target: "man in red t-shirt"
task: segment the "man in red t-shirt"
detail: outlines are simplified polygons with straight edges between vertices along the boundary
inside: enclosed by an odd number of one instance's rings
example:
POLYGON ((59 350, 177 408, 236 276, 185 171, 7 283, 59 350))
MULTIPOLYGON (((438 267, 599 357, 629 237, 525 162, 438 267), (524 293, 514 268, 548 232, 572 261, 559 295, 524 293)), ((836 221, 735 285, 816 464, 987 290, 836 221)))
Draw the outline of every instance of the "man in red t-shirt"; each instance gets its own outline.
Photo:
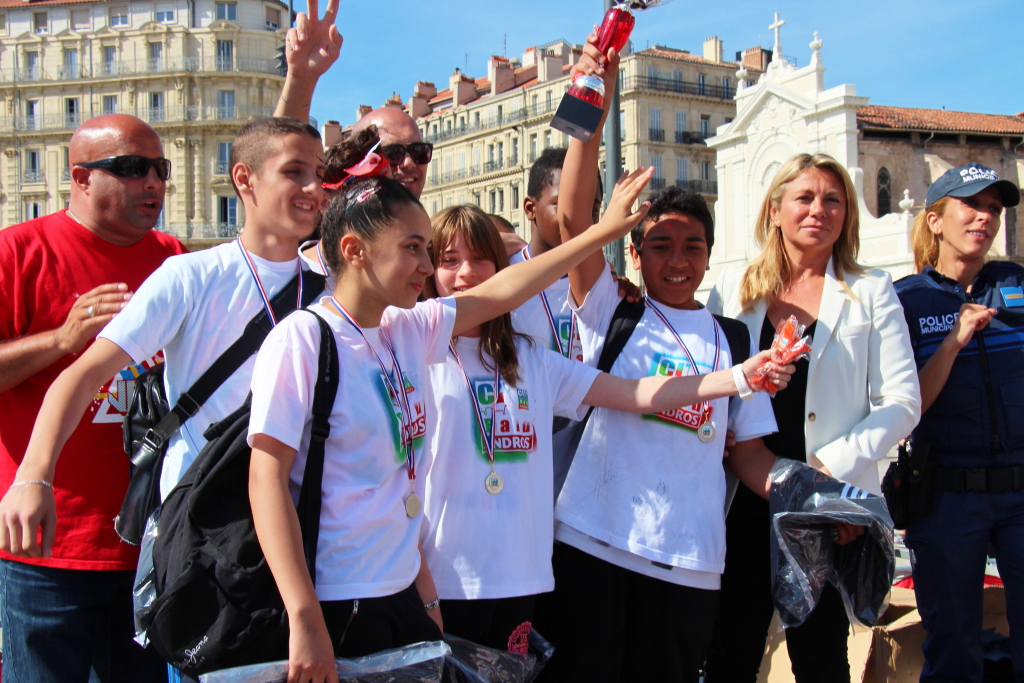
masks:
POLYGON ((167 257, 187 251, 176 238, 152 230, 161 212, 169 170, 158 134, 142 120, 126 115, 107 115, 91 119, 77 129, 70 141, 71 193, 68 209, 0 231, 0 434, 0 492, 22 487, 38 488, 54 497, 60 521, 53 533, 27 538, 16 523, 3 530, 22 551, 16 556, 0 551, 0 602, 3 619, 4 680, 87 683, 91 674, 101 681, 166 681, 166 666, 151 652, 133 643, 132 587, 139 550, 120 541, 112 526, 128 485, 128 460, 122 445, 121 416, 108 400, 108 391, 123 390, 123 383, 100 387, 62 451, 60 473, 33 480, 14 480, 47 389, 123 307, 133 292, 167 257))

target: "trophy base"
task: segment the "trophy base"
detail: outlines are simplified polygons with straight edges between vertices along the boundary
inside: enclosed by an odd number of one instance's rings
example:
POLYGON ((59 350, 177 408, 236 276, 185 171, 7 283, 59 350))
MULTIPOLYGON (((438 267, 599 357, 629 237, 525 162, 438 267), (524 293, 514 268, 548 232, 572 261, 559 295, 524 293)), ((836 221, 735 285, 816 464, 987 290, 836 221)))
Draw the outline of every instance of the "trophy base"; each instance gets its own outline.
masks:
POLYGON ((551 122, 551 127, 580 140, 585 143, 590 141, 603 116, 603 108, 591 104, 571 95, 565 94, 562 99, 551 122))

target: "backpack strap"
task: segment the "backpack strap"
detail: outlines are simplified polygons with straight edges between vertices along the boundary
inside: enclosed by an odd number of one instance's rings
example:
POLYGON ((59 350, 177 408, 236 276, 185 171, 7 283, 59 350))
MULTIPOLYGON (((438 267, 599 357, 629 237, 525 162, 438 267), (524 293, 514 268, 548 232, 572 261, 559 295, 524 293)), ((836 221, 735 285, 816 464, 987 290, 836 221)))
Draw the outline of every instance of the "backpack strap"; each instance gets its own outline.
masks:
POLYGON ((730 350, 733 365, 745 362, 750 356, 750 333, 746 324, 738 320, 718 315, 713 316, 723 330, 730 350))
MULTIPOLYGON (((643 301, 630 302, 624 296, 616 308, 606 334, 605 342, 598 362, 597 369, 608 374, 616 360, 623 350, 633 333, 645 310, 645 305, 643 301)), ((580 434, 588 421, 594 409, 592 405, 588 410, 580 425, 580 434)))
POLYGON ((340 370, 337 345, 333 331, 327 322, 319 315, 307 309, 318 321, 321 335, 317 377, 312 404, 312 422, 311 435, 297 509, 298 517, 302 534, 305 559, 311 578, 315 584, 316 570, 316 554, 319 536, 322 501, 322 484, 326 441, 330 433, 329 419, 333 410, 340 379, 340 370))
MULTIPOLYGON (((177 402, 158 424, 148 431, 144 438, 153 451, 160 451, 182 424, 192 417, 219 387, 243 365, 259 348, 273 326, 264 307, 246 326, 242 334, 228 349, 224 351, 192 386, 180 395, 177 402)), ((300 274, 295 276, 270 302, 277 318, 281 319, 294 310, 298 292, 300 274)), ((325 277, 305 270, 301 273, 304 295, 302 305, 307 306, 323 289, 325 277)), ((139 465, 134 454, 132 460, 135 465, 139 465)))

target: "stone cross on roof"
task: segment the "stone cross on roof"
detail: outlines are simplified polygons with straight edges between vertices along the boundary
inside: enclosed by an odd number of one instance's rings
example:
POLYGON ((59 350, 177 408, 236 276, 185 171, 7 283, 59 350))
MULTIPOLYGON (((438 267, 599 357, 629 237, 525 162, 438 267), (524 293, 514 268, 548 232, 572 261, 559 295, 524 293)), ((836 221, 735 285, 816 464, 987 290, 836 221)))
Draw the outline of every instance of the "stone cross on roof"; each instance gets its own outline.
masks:
POLYGON ((768 28, 775 32, 775 40, 773 50, 773 61, 782 61, 782 51, 780 37, 780 29, 786 22, 785 20, 781 20, 778 12, 774 12, 775 20, 768 28))

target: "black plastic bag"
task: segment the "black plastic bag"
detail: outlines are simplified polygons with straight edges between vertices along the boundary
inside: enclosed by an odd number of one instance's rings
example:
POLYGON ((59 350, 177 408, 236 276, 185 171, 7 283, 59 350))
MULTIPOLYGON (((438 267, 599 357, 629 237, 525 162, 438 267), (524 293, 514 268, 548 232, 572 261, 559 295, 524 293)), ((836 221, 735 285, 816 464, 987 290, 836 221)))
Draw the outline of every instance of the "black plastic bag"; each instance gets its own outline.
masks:
POLYGON ((826 581, 836 586, 842 596, 851 625, 871 627, 886 609, 895 569, 893 523, 883 499, 838 480, 800 462, 779 458, 771 472, 770 506, 772 515, 773 602, 785 627, 797 626, 803 623, 816 605, 826 581), (834 540, 835 525, 838 521, 866 527, 866 533, 844 547, 834 540))
POLYGON ((528 642, 529 653, 524 655, 493 649, 450 635, 445 635, 445 641, 452 651, 446 656, 446 668, 452 683, 529 683, 534 680, 550 659, 555 648, 535 630, 531 629, 528 642))

